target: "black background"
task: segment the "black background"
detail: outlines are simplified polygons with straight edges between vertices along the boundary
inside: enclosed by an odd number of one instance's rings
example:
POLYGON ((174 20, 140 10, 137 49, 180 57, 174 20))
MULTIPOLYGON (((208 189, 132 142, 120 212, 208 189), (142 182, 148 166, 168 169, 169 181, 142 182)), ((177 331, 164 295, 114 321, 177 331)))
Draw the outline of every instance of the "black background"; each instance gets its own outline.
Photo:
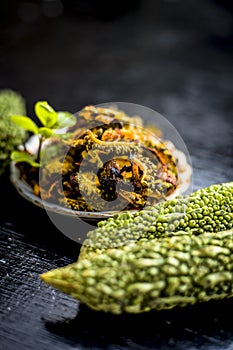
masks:
MULTIPOLYGON (((21 93, 26 100, 28 115, 34 118, 33 104, 39 100, 46 100, 58 110, 79 111, 84 105, 116 101, 136 103, 156 110, 172 123, 185 142, 192 160, 194 190, 208 185, 232 180, 233 160, 232 144, 233 134, 233 21, 231 1, 192 0, 98 1, 85 0, 51 1, 10 1, 1 1, 0 8, 0 88, 10 88, 21 93)), ((71 298, 42 283, 37 275, 52 268, 65 265, 77 259, 80 246, 63 235, 52 224, 44 211, 20 197, 9 180, 7 171, 0 179, 1 210, 0 215, 1 249, 0 266, 1 280, 0 289, 1 304, 0 345, 2 349, 147 349, 233 349, 232 299, 189 307, 145 314, 115 316, 92 311, 71 298)))

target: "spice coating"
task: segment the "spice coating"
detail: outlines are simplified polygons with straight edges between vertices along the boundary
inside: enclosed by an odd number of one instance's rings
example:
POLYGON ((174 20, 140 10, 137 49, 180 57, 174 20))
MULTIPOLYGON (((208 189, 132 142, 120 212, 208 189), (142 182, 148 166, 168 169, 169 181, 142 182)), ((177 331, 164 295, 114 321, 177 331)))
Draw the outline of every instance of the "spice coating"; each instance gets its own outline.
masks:
MULTIPOLYGON (((161 132, 159 128, 155 131, 148 127, 143 127, 142 118, 128 115, 117 109, 86 106, 77 114, 77 123, 69 129, 70 135, 63 145, 66 150, 62 150, 61 154, 65 153, 65 158, 57 153, 56 157, 45 164, 45 176, 40 186, 44 199, 78 211, 88 211, 93 212, 141 209, 148 203, 155 204, 173 193, 180 184, 176 157, 173 154, 175 150, 171 151, 168 146, 167 141, 161 139, 161 132), (57 178, 62 174, 62 186, 64 197, 60 195, 60 190, 56 183, 57 178)), ((48 151, 51 144, 46 147, 48 151)))

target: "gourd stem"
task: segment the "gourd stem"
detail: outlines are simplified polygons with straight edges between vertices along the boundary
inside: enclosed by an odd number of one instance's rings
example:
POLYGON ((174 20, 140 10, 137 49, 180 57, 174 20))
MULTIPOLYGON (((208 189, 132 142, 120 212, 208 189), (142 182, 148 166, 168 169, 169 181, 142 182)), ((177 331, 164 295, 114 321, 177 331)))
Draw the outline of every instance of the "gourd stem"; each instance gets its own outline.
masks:
POLYGON ((39 135, 39 144, 37 156, 36 162, 39 163, 40 163, 41 159, 41 152, 42 144, 44 140, 44 137, 41 135, 39 135))

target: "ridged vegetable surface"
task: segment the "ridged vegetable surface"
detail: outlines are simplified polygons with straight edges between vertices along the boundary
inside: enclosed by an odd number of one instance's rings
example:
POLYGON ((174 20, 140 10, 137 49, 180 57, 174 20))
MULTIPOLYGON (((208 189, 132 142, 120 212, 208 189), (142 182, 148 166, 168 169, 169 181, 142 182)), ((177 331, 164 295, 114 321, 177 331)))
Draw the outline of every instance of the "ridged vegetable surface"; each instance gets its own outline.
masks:
POLYGON ((145 312, 154 309, 158 310, 165 309, 208 301, 212 299, 220 299, 233 296, 233 229, 216 233, 204 233, 197 236, 188 233, 171 237, 167 237, 134 243, 115 249, 109 249, 99 255, 95 255, 64 267, 49 271, 41 275, 43 281, 81 301, 93 309, 118 314, 123 312, 136 313, 145 312))
POLYGON ((1 89, 0 92, 0 175, 5 171, 10 161, 10 156, 12 151, 18 148, 17 147, 25 142, 27 135, 25 130, 15 124, 11 121, 10 116, 14 114, 24 115, 26 110, 26 104, 24 98, 17 92, 10 89, 1 89))
POLYGON ((102 252, 108 248, 112 248, 124 245, 132 241, 137 241, 143 239, 152 239, 158 237, 163 237, 173 235, 180 231, 198 234, 206 232, 217 232, 233 228, 233 182, 226 183, 214 184, 208 187, 200 189, 187 196, 180 196, 170 200, 166 200, 158 204, 140 211, 135 214, 128 212, 122 213, 115 217, 99 223, 99 227, 89 232, 80 252, 80 259, 85 257, 89 254, 102 252))

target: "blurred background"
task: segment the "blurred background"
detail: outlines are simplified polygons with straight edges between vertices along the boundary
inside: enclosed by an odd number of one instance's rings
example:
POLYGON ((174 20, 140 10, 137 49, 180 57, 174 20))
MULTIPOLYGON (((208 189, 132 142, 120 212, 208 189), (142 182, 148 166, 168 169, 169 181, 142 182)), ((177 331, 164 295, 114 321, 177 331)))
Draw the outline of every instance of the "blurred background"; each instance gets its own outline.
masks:
POLYGON ((228 97, 228 90, 232 88, 233 20, 233 1, 218 0, 115 0, 111 1, 101 0, 37 0, 25 1, 10 0, 1 2, 0 23, 0 87, 10 87, 18 90, 28 99, 29 109, 36 100, 43 98, 47 99, 58 108, 65 108, 76 111, 84 104, 114 101, 125 101, 139 103, 156 109, 172 117, 174 113, 189 113, 196 103, 203 103, 202 98, 207 89, 211 98, 213 94, 219 97, 210 101, 217 105, 224 94, 228 97))
POLYGON ((153 109, 160 113, 174 125, 185 141, 195 162, 195 157, 199 157, 203 138, 208 149, 208 142, 215 145, 213 151, 218 151, 221 146, 221 140, 229 136, 229 121, 232 117, 233 107, 232 93, 233 89, 233 3, 229 0, 112 0, 31 0, 25 1, 10 0, 0 2, 0 88, 11 88, 19 92, 25 97, 29 116, 34 116, 33 104, 39 100, 46 100, 57 110, 79 111, 84 105, 116 101, 137 103, 153 109))
MULTIPOLYGON (((1 0, 0 5, 0 89, 7 88, 17 91, 25 98, 28 115, 34 118, 34 103, 39 100, 47 100, 56 110, 79 111, 84 105, 110 102, 130 102, 148 107, 162 114, 177 130, 186 144, 192 160, 194 183, 193 190, 216 183, 232 181, 233 161, 233 0, 33 0, 1 0)), ((232 350, 232 300, 203 306, 148 315, 136 318, 114 318, 97 314, 81 307, 76 319, 77 303, 66 296, 40 284, 38 274, 54 267, 62 266, 77 259, 77 246, 58 231, 44 212, 17 194, 6 174, 0 178, 1 199, 5 200, 1 208, 0 225, 2 256, 0 260, 2 279, 0 290, 2 297, 0 308, 3 318, 0 331, 3 349, 15 350, 36 349, 109 349, 131 349, 232 350), (74 318, 74 322, 68 323, 65 318, 74 318), (33 218, 33 225, 29 224, 29 218, 33 218)))

